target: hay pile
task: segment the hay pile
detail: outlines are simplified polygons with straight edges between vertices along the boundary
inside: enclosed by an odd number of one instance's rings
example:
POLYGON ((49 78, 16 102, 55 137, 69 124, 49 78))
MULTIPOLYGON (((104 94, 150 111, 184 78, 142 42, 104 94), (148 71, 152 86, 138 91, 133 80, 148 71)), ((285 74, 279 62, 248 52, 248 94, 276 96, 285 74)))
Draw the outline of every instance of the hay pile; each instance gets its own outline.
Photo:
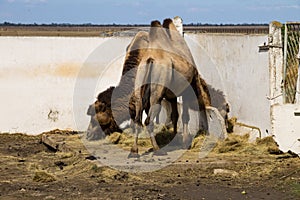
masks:
MULTIPOLYGON (((129 129, 124 131, 124 133, 115 132, 106 138, 110 143, 120 145, 118 146, 125 147, 130 147, 133 145, 134 141, 134 134, 133 134, 131 129, 129 129)), ((173 132, 169 131, 165 126, 155 127, 154 133, 155 131, 156 133, 155 137, 159 146, 162 147, 170 143, 174 137, 174 136, 173 132)), ((147 147, 151 148, 152 147, 151 142, 149 136, 144 129, 139 135, 138 145, 141 147, 147 147)))
POLYGON ((133 174, 121 171, 107 167, 98 166, 96 165, 92 165, 90 169, 91 176, 94 178, 98 179, 99 182, 106 182, 108 183, 118 181, 122 181, 126 182, 131 181, 139 181, 142 179, 134 174, 133 174))
POLYGON ((54 176, 51 175, 44 171, 36 171, 33 178, 33 181, 38 182, 46 183, 56 181, 56 178, 55 180, 54 176))
POLYGON ((255 142, 251 143, 249 141, 249 134, 241 135, 231 134, 223 141, 219 141, 216 146, 214 150, 214 152, 219 153, 241 153, 254 155, 265 154, 282 154, 282 152, 279 148, 278 145, 271 136, 260 139, 261 138, 257 138, 255 142))

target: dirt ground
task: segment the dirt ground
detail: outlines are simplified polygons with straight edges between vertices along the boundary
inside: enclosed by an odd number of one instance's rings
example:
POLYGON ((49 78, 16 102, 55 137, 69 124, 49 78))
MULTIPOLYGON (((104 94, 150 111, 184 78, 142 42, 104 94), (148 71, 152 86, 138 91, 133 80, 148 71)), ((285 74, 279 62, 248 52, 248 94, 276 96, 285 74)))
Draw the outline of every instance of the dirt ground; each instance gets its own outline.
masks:
MULTIPOLYGON (((164 168, 153 172, 133 173, 116 170, 100 164, 86 149, 81 139, 84 135, 76 132, 56 130, 36 136, 29 136, 21 134, 0 134, 0 199, 44 199, 48 200, 57 199, 146 199, 251 199, 300 199, 300 161, 298 156, 291 153, 281 153, 277 148, 272 138, 258 140, 254 143, 248 143, 246 136, 240 136, 232 135, 224 141, 218 143, 213 150, 204 158, 199 159, 199 146, 202 140, 201 135, 194 140, 191 149, 184 153, 180 158, 164 168), (45 141, 45 134, 55 145, 46 146, 41 140, 45 141)), ((118 138, 116 143, 115 137, 124 137, 117 134, 108 139, 120 146, 131 143, 125 139, 118 138)), ((148 145, 141 140, 145 148, 148 145)))

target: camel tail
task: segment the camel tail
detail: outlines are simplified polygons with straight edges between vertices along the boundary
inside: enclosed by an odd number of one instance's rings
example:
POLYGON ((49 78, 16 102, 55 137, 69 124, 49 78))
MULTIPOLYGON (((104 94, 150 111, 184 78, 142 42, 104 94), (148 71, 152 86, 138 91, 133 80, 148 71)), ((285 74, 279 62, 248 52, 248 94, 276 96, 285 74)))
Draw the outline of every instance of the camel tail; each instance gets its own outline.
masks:
POLYGON ((150 88, 151 82, 151 76, 153 65, 154 60, 152 58, 148 58, 147 62, 147 67, 146 72, 144 78, 144 84, 142 88, 141 89, 142 102, 143 106, 145 109, 147 116, 150 108, 150 100, 151 90, 150 92, 151 86, 150 88))

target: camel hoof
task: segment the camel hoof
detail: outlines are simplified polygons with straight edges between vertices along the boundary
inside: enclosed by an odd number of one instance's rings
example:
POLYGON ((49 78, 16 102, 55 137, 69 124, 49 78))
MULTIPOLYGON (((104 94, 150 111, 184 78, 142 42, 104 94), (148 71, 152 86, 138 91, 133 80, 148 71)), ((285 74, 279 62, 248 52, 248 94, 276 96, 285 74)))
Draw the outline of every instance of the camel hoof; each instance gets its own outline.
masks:
POLYGON ((86 136, 86 139, 89 141, 93 141, 101 139, 101 137, 100 137, 96 134, 90 134, 86 136))
POLYGON ((181 135, 176 135, 178 136, 175 136, 172 140, 169 145, 173 147, 183 148, 182 147, 183 140, 181 135))
POLYGON ((140 158, 140 155, 139 154, 134 152, 130 152, 128 156, 128 158, 140 158))
POLYGON ((191 144, 192 146, 191 142, 183 142, 182 145, 183 150, 184 149, 188 149, 187 150, 191 149, 191 144))
POLYGON ((183 144, 182 149, 190 150, 191 149, 191 145, 189 144, 183 144))
POLYGON ((105 138, 105 134, 102 132, 87 132, 86 134, 86 138, 88 141, 92 141, 104 139, 105 138))
POLYGON ((153 150, 155 149, 151 148, 149 149, 144 153, 151 153, 155 151, 153 150))
POLYGON ((186 149, 190 149, 191 147, 193 138, 189 135, 187 137, 183 138, 183 148, 186 149))

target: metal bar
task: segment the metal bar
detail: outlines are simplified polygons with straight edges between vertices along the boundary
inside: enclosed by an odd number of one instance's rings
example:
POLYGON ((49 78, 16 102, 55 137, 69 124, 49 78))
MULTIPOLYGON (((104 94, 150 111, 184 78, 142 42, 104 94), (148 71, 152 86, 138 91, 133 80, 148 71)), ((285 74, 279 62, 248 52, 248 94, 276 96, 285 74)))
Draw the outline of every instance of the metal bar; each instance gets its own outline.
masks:
POLYGON ((300 112, 295 111, 294 114, 294 116, 300 116, 300 112))
POLYGON ((290 31, 288 34, 288 54, 287 58, 288 62, 287 61, 288 67, 292 72, 292 76, 290 77, 292 82, 291 89, 292 87, 291 98, 293 99, 292 103, 295 103, 296 101, 296 97, 298 73, 298 64, 296 56, 298 51, 298 37, 299 37, 296 25, 290 25, 291 30, 290 31))
POLYGON ((291 25, 298 25, 300 23, 298 22, 286 22, 286 24, 291 25))
POLYGON ((284 38, 284 54, 283 63, 284 61, 283 69, 284 67, 283 72, 283 81, 284 85, 283 90, 283 103, 286 103, 286 82, 285 84, 286 79, 286 75, 287 59, 287 32, 288 32, 287 28, 287 24, 285 24, 285 26, 284 31, 285 29, 284 38))

